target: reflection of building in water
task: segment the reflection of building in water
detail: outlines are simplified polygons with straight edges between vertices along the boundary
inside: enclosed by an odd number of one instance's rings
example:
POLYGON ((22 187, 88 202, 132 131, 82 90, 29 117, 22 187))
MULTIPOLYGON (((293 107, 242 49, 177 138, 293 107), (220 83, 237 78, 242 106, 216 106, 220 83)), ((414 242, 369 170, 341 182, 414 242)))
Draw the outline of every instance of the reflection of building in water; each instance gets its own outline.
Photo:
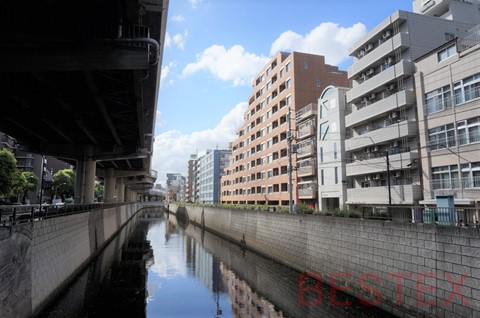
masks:
POLYGON ((220 266, 218 259, 201 247, 198 242, 191 238, 192 237, 185 236, 185 253, 187 266, 194 275, 199 278, 208 289, 214 292, 224 292, 225 290, 221 277, 220 266))
POLYGON ((230 270, 221 262, 219 268, 223 277, 223 281, 228 291, 232 307, 232 314, 236 317, 251 317, 258 318, 263 317, 280 318, 284 317, 282 312, 276 308, 274 305, 251 289, 249 285, 238 277, 234 272, 230 270))

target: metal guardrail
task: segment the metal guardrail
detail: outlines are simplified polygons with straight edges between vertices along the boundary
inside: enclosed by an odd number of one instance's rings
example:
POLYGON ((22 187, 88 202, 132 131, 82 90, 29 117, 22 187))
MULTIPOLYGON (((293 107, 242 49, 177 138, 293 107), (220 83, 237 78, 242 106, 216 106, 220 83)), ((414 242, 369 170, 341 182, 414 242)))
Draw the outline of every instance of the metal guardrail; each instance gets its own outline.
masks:
POLYGON ((102 203, 82 204, 60 205, 6 205, 0 206, 0 226, 5 226, 10 227, 22 223, 33 222, 39 220, 75 214, 88 212, 101 209, 105 209, 125 205, 131 203, 124 202, 120 203, 102 203))
POLYGON ((389 206, 383 206, 381 207, 363 207, 361 211, 361 217, 366 219, 389 220, 396 222, 398 222, 432 224, 443 226, 480 227, 480 208, 452 208, 430 207, 411 207, 389 206))

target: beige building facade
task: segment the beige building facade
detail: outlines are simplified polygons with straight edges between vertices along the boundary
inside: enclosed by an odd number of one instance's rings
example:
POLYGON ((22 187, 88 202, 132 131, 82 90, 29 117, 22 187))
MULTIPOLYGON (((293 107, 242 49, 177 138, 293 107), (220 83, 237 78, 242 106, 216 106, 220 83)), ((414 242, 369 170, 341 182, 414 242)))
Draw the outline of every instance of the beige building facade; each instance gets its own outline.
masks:
MULTIPOLYGON (((353 87, 347 93, 347 103, 351 103, 352 111, 345 119, 346 131, 345 149, 347 158, 346 165, 346 172, 349 182, 347 192, 347 204, 351 206, 398 205, 410 205, 417 204, 423 195, 420 161, 419 134, 415 93, 414 68, 414 60, 449 40, 462 35, 474 25, 470 23, 459 22, 454 14, 447 15, 449 19, 403 11, 397 11, 382 21, 350 49, 350 55, 354 58, 354 62, 348 70, 348 75, 353 87)), ((462 3, 464 13, 477 7, 477 3, 462 3)))
POLYGON ((415 76, 416 80, 421 154, 421 161, 423 169, 423 193, 424 199, 421 203, 434 206, 437 196, 453 195, 455 206, 478 206, 480 201, 480 44, 480 26, 472 29, 468 35, 458 40, 453 40, 434 50, 416 61, 417 72, 415 76), (467 39, 477 39, 471 42, 467 39))
MULTIPOLYGON (((349 82, 345 71, 340 71, 337 67, 326 64, 323 56, 294 52, 289 53, 278 52, 264 67, 253 80, 252 87, 252 92, 248 100, 248 108, 244 115, 244 123, 237 133, 238 137, 232 144, 232 154, 229 166, 225 169, 226 175, 222 177, 222 190, 221 202, 234 204, 289 205, 289 158, 288 139, 293 137, 293 132, 295 128, 295 113, 298 109, 316 101, 325 87, 332 84, 337 85, 348 86, 349 82)), ((294 173, 292 184, 293 200, 296 200, 297 181, 294 173)), ((296 167, 296 158, 293 154, 292 167, 296 167)))

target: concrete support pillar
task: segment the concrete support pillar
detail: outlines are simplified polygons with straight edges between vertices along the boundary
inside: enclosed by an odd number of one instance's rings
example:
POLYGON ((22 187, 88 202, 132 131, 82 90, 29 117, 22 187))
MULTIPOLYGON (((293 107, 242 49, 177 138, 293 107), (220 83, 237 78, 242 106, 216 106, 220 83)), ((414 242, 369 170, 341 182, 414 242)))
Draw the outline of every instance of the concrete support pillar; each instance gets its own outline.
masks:
POLYGON ((124 178, 117 178, 116 183, 117 189, 116 202, 125 202, 125 185, 124 178))
POLYGON ((131 202, 131 192, 130 188, 126 187, 125 190, 125 202, 131 202))
POLYGON ((94 201, 95 180, 96 168, 96 163, 93 159, 86 157, 82 158, 84 159, 77 160, 76 174, 76 178, 75 195, 74 202, 77 204, 93 203, 94 201))
POLYGON ((115 182, 114 169, 112 168, 107 168, 105 172, 104 185, 104 202, 109 203, 114 202, 115 200, 115 182))

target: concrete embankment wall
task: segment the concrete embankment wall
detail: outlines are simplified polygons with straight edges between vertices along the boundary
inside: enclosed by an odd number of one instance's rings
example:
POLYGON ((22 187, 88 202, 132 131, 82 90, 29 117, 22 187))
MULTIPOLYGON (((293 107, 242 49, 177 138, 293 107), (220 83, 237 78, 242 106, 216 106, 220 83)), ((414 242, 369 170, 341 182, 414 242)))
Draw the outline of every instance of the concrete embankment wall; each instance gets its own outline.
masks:
POLYGON ((480 228, 461 228, 430 225, 318 216, 314 215, 295 215, 250 211, 189 206, 185 207, 169 204, 170 211, 217 234, 301 271, 319 276, 327 283, 333 280, 334 285, 401 317, 480 317, 480 228))
POLYGON ((40 312, 74 277, 113 237, 121 227, 137 213, 139 208, 136 203, 106 209, 42 220, 31 223, 22 224, 15 227, 10 234, 5 227, 0 234, 0 253, 7 254, 0 259, 0 282, 2 283, 0 291, 0 317, 29 317, 40 312))

